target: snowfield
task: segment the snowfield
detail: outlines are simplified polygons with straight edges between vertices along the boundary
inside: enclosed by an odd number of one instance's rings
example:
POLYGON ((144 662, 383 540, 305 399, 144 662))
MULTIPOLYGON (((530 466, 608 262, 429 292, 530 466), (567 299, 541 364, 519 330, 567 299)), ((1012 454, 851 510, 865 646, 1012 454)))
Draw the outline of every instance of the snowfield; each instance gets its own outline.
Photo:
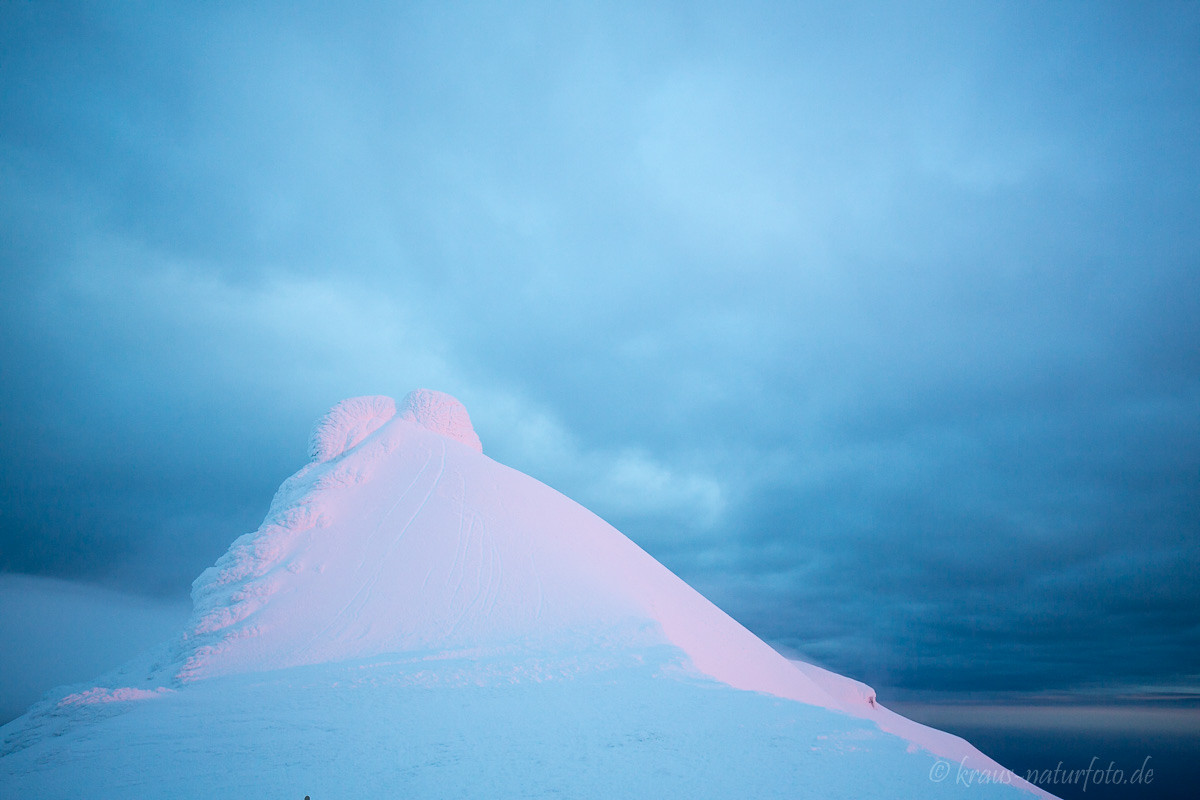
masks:
POLYGON ((282 484, 260 529, 239 539, 193 586, 194 615, 181 635, 91 684, 64 688, 0 730, 0 793, 5 797, 73 798, 350 797, 781 797, 846 798, 1046 796, 957 738, 912 722, 881 707, 870 687, 811 665, 790 663, 595 515, 553 490, 484 456, 465 409, 449 395, 418 389, 398 405, 384 396, 344 400, 319 422, 310 442, 311 462, 282 484))

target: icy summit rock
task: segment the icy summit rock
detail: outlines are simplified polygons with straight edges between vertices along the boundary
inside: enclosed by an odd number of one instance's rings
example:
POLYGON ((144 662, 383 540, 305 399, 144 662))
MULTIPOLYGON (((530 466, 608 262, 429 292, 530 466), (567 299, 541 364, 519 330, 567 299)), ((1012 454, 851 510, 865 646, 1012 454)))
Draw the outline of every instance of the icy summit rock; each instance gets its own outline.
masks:
POLYGON ((359 444, 396 414, 394 399, 384 396, 364 396, 343 400, 332 407, 317 423, 310 436, 308 449, 310 457, 316 461, 323 462, 336 458, 359 444))
POLYGON ((366 396, 350 398, 337 403, 319 419, 310 436, 308 449, 310 457, 316 462, 327 462, 339 457, 356 447, 395 416, 417 424, 430 431, 465 444, 478 452, 482 452, 482 446, 463 404, 451 395, 430 389, 416 389, 405 396, 398 408, 394 400, 386 396, 366 396))
POLYGON ((446 393, 427 389, 417 389, 409 393, 402 401, 399 413, 401 418, 413 421, 431 431, 463 443, 482 454, 482 445, 473 427, 466 409, 457 399, 446 393))

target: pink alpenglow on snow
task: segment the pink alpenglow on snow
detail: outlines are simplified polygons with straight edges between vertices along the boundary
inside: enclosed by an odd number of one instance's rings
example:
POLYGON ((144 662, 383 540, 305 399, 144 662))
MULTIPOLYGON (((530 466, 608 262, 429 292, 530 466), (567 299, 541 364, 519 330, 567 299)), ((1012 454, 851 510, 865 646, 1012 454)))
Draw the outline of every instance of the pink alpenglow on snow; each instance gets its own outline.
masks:
POLYGON ((102 687, 95 688, 69 695, 58 701, 58 707, 102 704, 152 699, 159 697, 173 690, 163 687, 159 687, 153 690, 147 690, 130 687, 123 687, 116 689, 110 689, 102 687))
MULTIPOLYGON (((389 397, 358 397, 337 404, 318 422, 310 441, 311 461, 281 485, 260 528, 240 538, 193 583, 194 612, 184 633, 142 661, 123 668, 99 684, 119 688, 76 689, 54 708, 12 723, 20 749, 40 740, 38 731, 61 731, 63 710, 113 701, 197 720, 212 693, 321 691, 333 708, 343 708, 363 686, 407 692, 405 720, 430 696, 421 692, 507 686, 527 709, 565 702, 575 711, 615 701, 599 699, 614 690, 632 709, 678 698, 681 726, 674 735, 688 737, 711 702, 728 703, 742 730, 764 714, 811 741, 809 726, 830 726, 837 749, 933 762, 929 753, 962 767, 1000 775, 1003 769, 959 738, 907 721, 878 704, 873 689, 815 666, 790 662, 678 578, 607 522, 545 485, 484 456, 465 408, 450 395, 423 389, 410 393, 398 406, 389 397)), ((467 707, 510 695, 428 700, 442 710, 405 736, 435 736, 449 702, 467 707)), ((306 729, 287 715, 305 712, 265 706, 267 735, 306 729)), ((592 723, 619 738, 631 735, 621 725, 645 726, 604 711, 592 723)), ((746 767, 761 779, 786 783, 794 766, 746 767)), ((362 700, 367 704, 343 721, 356 731, 362 714, 384 714, 382 697, 362 700)), ((659 753, 651 737, 637 751, 658 764, 679 744, 659 753)), ((531 746, 543 761, 546 747, 541 728, 529 732, 531 746)), ((373 737, 397 724, 390 716, 362 732, 373 737)), ((665 794, 686 793, 684 776, 661 787, 665 794)), ((583 786, 553 786, 545 789, 585 797, 583 786)))
POLYGON ((262 528, 242 538, 194 584, 195 613, 178 675, 182 680, 400 652, 522 646, 535 642, 544 647, 657 642, 681 648, 695 670, 732 686, 830 707, 838 705, 823 689, 597 516, 543 484, 484 457, 466 411, 449 395, 419 389, 408 396, 396 415, 388 398, 358 398, 340 403, 322 419, 312 437, 314 461, 284 483, 262 528))

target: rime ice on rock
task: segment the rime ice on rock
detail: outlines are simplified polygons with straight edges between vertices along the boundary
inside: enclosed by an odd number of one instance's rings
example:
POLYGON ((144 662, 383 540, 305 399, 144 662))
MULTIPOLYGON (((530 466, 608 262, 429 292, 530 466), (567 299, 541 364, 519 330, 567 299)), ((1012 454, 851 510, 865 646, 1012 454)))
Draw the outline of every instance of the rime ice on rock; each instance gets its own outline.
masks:
POLYGON ((409 393, 402 402, 399 414, 400 418, 412 421, 431 431, 456 440, 482 453, 482 445, 472 426, 468 413, 462 403, 450 395, 429 389, 418 389, 409 393))
POLYGON ((400 404, 399 415, 394 399, 384 396, 366 396, 347 399, 336 404, 319 420, 310 437, 309 454, 314 461, 327 462, 340 456, 352 449, 394 417, 413 422, 431 431, 463 443, 481 453, 482 447, 463 404, 449 394, 427 389, 418 389, 409 393, 400 404))
POLYGON ((318 422, 310 436, 309 454, 315 461, 324 462, 337 457, 356 446, 395 415, 396 411, 394 399, 384 396, 364 396, 343 400, 332 407, 318 422))

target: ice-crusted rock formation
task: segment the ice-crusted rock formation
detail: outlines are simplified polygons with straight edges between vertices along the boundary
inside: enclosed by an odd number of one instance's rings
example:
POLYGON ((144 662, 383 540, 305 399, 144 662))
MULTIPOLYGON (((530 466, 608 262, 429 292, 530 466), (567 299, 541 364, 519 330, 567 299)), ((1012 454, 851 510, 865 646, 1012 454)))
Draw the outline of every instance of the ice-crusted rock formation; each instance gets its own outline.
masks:
POLYGON ((456 398, 441 392, 425 389, 418 389, 409 393, 402 402, 400 412, 401 417, 415 422, 429 430, 463 443, 482 454, 482 445, 471 423, 466 409, 456 398))
MULTIPOLYGON (((198 798, 259 786, 256 796, 285 796, 280 784, 301 764, 323 776, 331 796, 407 795, 411 777, 437 763, 458 789, 431 783, 429 797, 496 793, 496 785, 464 789, 479 769, 447 773, 436 731, 453 708, 470 708, 453 735, 468 762, 495 740, 493 726, 520 724, 522 714, 541 721, 525 731, 530 757, 541 761, 559 738, 556 719, 594 705, 592 725, 609 732, 592 754, 602 766, 592 781, 608 781, 620 752, 610 741, 633 742, 648 766, 675 765, 663 792, 684 797, 713 792, 714 780, 734 794, 728 773, 697 773, 696 764, 719 763, 718 753, 682 751, 657 739, 712 728, 718 737, 689 747, 750 747, 744 780, 760 781, 759 797, 793 793, 795 770, 821 769, 831 783, 795 796, 876 796, 847 788, 847 752, 886 789, 899 768, 914 768, 905 790, 880 796, 924 796, 933 752, 968 768, 1003 771, 964 741, 911 722, 879 705, 871 688, 814 666, 790 663, 601 519, 542 483, 485 457, 466 410, 450 395, 417 389, 398 405, 388 397, 358 397, 338 403, 318 423, 309 442, 312 460, 282 484, 260 529, 241 537, 193 583, 194 612, 184 633, 144 659, 47 701, 6 729, 0 768, 27 797, 130 797, 113 755, 131 747, 123 715, 146 720, 135 763, 171 762, 154 748, 190 753, 186 784, 198 798), (328 749, 326 729, 352 739, 350 766, 335 780, 313 766, 328 749), (738 737, 757 725, 791 731, 784 757, 738 737), (204 755, 209 728, 236 749, 259 753, 247 766, 204 755), (66 756, 54 749, 80 730, 109 744, 66 756), (399 750, 418 753, 401 778, 379 780, 399 750), (678 713, 683 721, 669 732, 642 738, 640 731, 678 713), (493 708, 484 733, 475 738, 460 729, 477 724, 476 708, 493 708), (735 727, 706 715, 716 701, 740 719, 735 727), (486 687, 484 694, 453 696, 398 693, 486 687), (366 758, 386 736, 395 737, 382 763, 366 758), (418 726, 409 713, 418 706, 430 709, 418 726), (821 762, 826 746, 839 760, 821 762), (519 687, 516 694, 496 694, 500 687, 519 687), (82 792, 75 775, 91 776, 82 792), (648 717, 627 709, 656 708, 648 717), (549 683, 571 688, 531 689, 549 683)), ((592 785, 548 783, 543 793, 600 797, 592 785)), ((493 773, 509 793, 529 793, 524 772, 506 784, 504 755, 493 773)), ((636 780, 620 791, 629 796, 646 793, 636 780)), ((560 774, 577 774, 573 755, 560 774)))
MULTIPOLYGON (((336 404, 319 420, 310 436, 309 453, 314 460, 323 462, 331 460, 354 448, 398 413, 395 401, 387 396, 364 396, 344 400, 336 404)), ((446 393, 427 389, 417 389, 407 394, 399 406, 399 416, 434 432, 465 444, 478 452, 482 452, 482 446, 464 406, 457 399, 446 393)))
POLYGON ((392 398, 384 396, 365 396, 343 400, 331 408, 316 424, 310 436, 308 449, 310 457, 319 462, 329 461, 352 449, 396 414, 396 407, 392 398))

